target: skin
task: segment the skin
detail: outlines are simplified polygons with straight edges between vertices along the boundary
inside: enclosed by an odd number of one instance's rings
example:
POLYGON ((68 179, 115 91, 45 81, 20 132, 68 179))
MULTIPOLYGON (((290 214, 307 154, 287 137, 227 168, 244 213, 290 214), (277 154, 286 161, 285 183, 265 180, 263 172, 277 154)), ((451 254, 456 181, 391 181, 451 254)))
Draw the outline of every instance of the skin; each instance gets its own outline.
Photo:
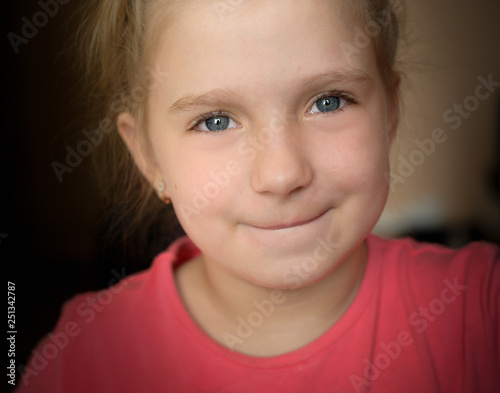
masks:
POLYGON ((117 122, 119 131, 144 175, 155 186, 162 181, 185 231, 201 250, 203 255, 186 263, 175 272, 179 293, 190 315, 209 336, 225 346, 224 332, 234 333, 238 325, 237 316, 245 317, 255 310, 253 302, 269 299, 272 288, 282 290, 286 300, 275 308, 272 315, 248 338, 232 349, 254 356, 273 356, 291 351, 309 343, 324 333, 341 317, 352 301, 362 280, 366 259, 365 239, 381 215, 388 193, 388 184, 384 176, 389 170, 388 158, 390 143, 397 124, 397 112, 388 100, 371 46, 346 59, 340 44, 354 42, 354 23, 332 12, 332 2, 296 0, 287 1, 287 18, 283 18, 283 1, 267 0, 237 5, 221 19, 209 0, 188 5, 176 16, 176 24, 163 31, 153 64, 169 74, 148 98, 147 129, 143 131, 130 113, 121 113, 117 122), (204 122, 196 125, 198 116, 222 109, 231 128, 219 133, 208 131, 204 122), (318 110, 319 94, 331 95, 342 90, 339 110, 323 113, 318 110), (147 132, 149 143, 143 143, 140 132, 147 132))

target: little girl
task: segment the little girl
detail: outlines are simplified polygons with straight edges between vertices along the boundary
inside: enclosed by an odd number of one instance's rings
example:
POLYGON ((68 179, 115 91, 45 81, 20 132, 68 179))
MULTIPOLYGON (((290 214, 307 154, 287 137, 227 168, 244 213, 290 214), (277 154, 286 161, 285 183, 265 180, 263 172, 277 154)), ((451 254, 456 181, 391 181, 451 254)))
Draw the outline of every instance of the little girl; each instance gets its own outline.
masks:
MULTIPOLYGON (((131 158, 117 164, 123 185, 140 199, 134 204, 150 218, 160 202, 172 205, 185 234, 154 259, 150 269, 130 277, 103 291, 79 295, 66 303, 56 329, 37 346, 19 384, 18 392, 479 392, 498 392, 500 388, 499 293, 500 249, 485 243, 474 243, 458 251, 408 240, 387 240, 370 234, 384 207, 388 193, 389 150, 398 125, 399 76, 394 67, 401 4, 380 0, 102 0, 93 2, 81 35, 85 58, 96 78, 97 97, 105 97, 105 120, 111 119, 131 158), (125 171, 132 159, 136 163, 132 172, 125 171)), ((149 227, 135 224, 145 234, 149 227)))

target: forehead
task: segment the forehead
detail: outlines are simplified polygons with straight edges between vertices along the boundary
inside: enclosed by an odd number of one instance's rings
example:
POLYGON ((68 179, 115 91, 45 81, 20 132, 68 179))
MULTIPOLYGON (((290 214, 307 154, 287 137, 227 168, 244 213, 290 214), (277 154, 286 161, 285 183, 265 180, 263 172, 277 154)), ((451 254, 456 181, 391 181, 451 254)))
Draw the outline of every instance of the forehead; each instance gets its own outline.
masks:
POLYGON ((298 0, 214 1, 202 0, 187 3, 175 16, 175 22, 162 30, 154 61, 172 75, 170 87, 174 90, 178 87, 188 91, 213 88, 222 81, 227 86, 248 83, 265 86, 287 82, 299 75, 306 77, 336 69, 343 70, 360 70, 372 78, 376 72, 374 52, 371 44, 346 56, 346 48, 352 47, 355 39, 354 20, 340 13, 341 6, 334 1, 322 0, 298 0))

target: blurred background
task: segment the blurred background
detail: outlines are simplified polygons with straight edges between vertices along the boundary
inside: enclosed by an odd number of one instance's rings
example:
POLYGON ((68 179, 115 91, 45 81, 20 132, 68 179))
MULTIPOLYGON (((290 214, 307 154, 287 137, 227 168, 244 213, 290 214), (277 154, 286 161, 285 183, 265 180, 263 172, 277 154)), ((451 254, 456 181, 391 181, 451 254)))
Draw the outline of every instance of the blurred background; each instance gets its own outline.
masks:
POLYGON ((422 240, 434 241, 457 247, 473 240, 487 240, 498 243, 500 238, 500 26, 497 21, 500 16, 500 2, 483 0, 473 3, 462 0, 448 0, 430 1, 406 1, 406 22, 404 26, 399 58, 402 75, 402 108, 399 132, 392 149, 391 191, 386 208, 375 230, 379 234, 394 237, 409 235, 422 240))
MULTIPOLYGON (((7 63, 4 85, 4 122, 0 138, 2 165, 2 197, 0 211, 0 258, 7 271, 7 280, 16 283, 16 363, 24 365, 35 343, 55 325, 62 302, 76 293, 106 287, 116 274, 127 275, 147 267, 147 262, 122 264, 121 254, 112 247, 105 247, 102 240, 107 221, 97 187, 93 179, 90 154, 59 179, 53 168, 54 161, 66 165, 67 146, 74 148, 85 138, 83 132, 90 124, 78 85, 79 75, 64 50, 64 41, 72 27, 70 18, 79 2, 67 2, 45 19, 39 14, 43 1, 23 0, 4 4, 4 53, 7 63), (23 30, 26 20, 32 21, 37 14, 38 31, 23 30)), ((393 147, 392 188, 386 209, 374 232, 391 237, 409 236, 458 247, 473 240, 487 240, 500 245, 500 86, 477 88, 489 79, 500 83, 500 2, 483 0, 473 2, 462 0, 414 0, 405 2, 405 18, 399 63, 403 74, 401 126, 393 147)))

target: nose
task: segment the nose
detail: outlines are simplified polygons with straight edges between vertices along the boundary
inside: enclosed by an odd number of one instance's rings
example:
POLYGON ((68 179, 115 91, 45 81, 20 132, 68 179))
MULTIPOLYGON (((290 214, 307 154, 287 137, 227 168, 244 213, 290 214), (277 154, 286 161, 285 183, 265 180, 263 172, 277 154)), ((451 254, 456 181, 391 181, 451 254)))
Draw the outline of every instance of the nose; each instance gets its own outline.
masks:
POLYGON ((302 139, 299 126, 288 125, 277 131, 270 131, 267 128, 266 138, 258 138, 260 142, 255 156, 252 163, 251 184, 253 190, 259 193, 272 194, 285 197, 297 190, 305 188, 312 182, 313 176, 313 170, 307 150, 307 146, 302 139))

